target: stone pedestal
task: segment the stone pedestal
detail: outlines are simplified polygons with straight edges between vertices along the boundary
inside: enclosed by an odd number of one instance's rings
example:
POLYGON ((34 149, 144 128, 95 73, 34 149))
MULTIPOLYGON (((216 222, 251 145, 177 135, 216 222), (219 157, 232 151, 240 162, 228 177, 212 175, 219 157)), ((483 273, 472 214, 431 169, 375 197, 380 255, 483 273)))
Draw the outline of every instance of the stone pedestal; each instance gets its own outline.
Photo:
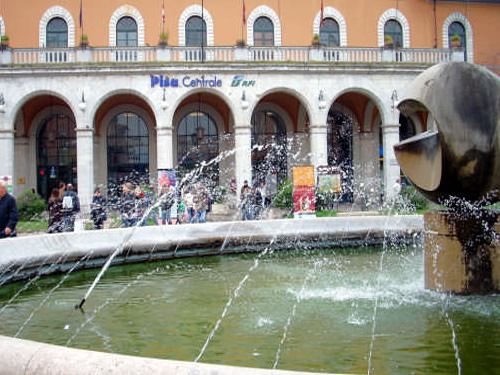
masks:
POLYGON ((470 294, 500 291, 500 242, 499 238, 500 228, 500 216, 496 212, 495 237, 491 244, 478 245, 471 250, 464 240, 463 226, 464 222, 445 211, 429 211, 424 216, 425 235, 424 240, 424 260, 425 288, 441 292, 450 292, 460 294, 470 294))

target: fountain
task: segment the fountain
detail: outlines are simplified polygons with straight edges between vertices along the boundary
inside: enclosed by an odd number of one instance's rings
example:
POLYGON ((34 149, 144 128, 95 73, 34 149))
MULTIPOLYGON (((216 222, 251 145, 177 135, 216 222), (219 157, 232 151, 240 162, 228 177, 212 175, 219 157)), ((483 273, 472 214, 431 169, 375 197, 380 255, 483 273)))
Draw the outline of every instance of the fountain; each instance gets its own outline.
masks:
MULTIPOLYGON (((423 287, 439 290, 453 290, 442 280, 440 267, 432 275, 438 287, 429 286, 428 263, 442 265, 441 253, 446 252, 438 242, 439 253, 421 250, 422 218, 418 216, 379 216, 245 222, 214 223, 161 227, 142 227, 38 236, 1 240, 0 261, 0 334, 16 338, 0 336, 0 372, 35 374, 62 372, 86 374, 90 372, 172 374, 196 373, 225 374, 290 374, 294 371, 358 373, 421 373, 486 372, 497 367, 500 354, 495 338, 500 334, 500 300, 494 296, 465 296, 434 292, 423 287), (85 310, 74 310, 73 305, 85 303, 85 310), (103 267, 96 277, 95 268, 103 267)), ((437 152, 448 145, 440 142, 445 133, 434 110, 429 110, 436 120, 436 132, 402 143, 397 150, 402 165, 412 181, 429 196, 456 203, 441 177, 450 175, 445 152, 437 152), (425 168, 417 173, 406 167, 423 157, 425 168), (436 172, 426 179, 425 170, 436 172)), ((489 188, 465 196, 473 201, 498 199, 498 166, 485 171, 482 183, 489 188)), ((400 106, 402 112, 418 102, 413 95, 413 101, 403 101, 400 106)), ((424 243, 429 244, 428 228, 424 243)))
POLYGON ((500 290, 500 244, 497 238, 500 229, 499 212, 484 207, 500 200, 500 79, 486 69, 467 63, 449 63, 432 67, 415 79, 398 107, 405 115, 414 114, 427 117, 427 131, 395 145, 395 152, 404 173, 420 192, 433 202, 443 205, 448 209, 430 212, 425 215, 425 264, 426 286, 432 289, 462 293, 486 293, 500 290))

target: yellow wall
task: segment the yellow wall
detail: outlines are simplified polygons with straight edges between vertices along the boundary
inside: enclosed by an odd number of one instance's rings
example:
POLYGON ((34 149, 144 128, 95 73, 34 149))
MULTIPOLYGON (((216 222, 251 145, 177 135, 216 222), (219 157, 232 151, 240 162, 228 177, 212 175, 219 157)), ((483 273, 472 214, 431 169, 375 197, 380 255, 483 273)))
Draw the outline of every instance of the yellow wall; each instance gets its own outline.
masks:
MULTIPOLYGON (((472 26, 474 35, 474 52, 475 62, 487 65, 500 65, 499 43, 494 39, 498 34, 498 27, 500 23, 500 4, 470 4, 454 2, 437 3, 437 37, 438 47, 442 47, 442 26, 445 19, 452 13, 457 11, 467 16, 472 26)), ((0 14, 5 19, 7 33, 12 47, 38 47, 38 32, 40 18, 50 6, 61 5, 72 13, 77 31, 77 41, 80 35, 79 24, 79 14, 80 0, 0 0, 0 14)), ((146 27, 145 36, 146 44, 156 45, 161 27, 161 0, 83 0, 85 32, 89 37, 90 44, 94 46, 108 46, 109 18, 118 7, 127 4, 134 6, 139 10, 144 18, 146 27)), ((377 26, 379 18, 385 10, 396 7, 396 0, 324 0, 324 7, 332 6, 342 13, 347 22, 348 46, 362 46, 373 47, 377 46, 377 26)), ((247 17, 255 7, 265 4, 274 9, 280 17, 282 25, 282 44, 290 46, 311 45, 313 20, 320 8, 320 0, 246 0, 246 9, 247 17)), ((215 45, 234 45, 237 39, 241 39, 242 13, 242 0, 204 0, 205 7, 214 19, 215 45)), ((432 48, 434 44, 434 29, 433 2, 425 0, 405 0, 398 3, 398 8, 410 22, 411 48, 432 48)), ((165 0, 166 18, 166 27, 170 33, 169 44, 177 46, 178 36, 178 18, 184 9, 193 4, 201 4, 201 0, 165 0)))

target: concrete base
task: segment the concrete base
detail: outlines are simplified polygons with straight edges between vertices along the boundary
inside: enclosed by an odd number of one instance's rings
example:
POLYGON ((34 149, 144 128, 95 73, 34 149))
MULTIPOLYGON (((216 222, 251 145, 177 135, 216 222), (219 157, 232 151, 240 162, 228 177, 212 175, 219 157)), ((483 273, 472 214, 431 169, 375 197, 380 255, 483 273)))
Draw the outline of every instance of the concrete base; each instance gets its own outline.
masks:
POLYGON ((498 215, 495 227, 495 238, 492 244, 477 246, 475 257, 467 256, 464 247, 463 240, 459 239, 460 226, 447 211, 429 211, 424 216, 424 258, 425 288, 442 292, 449 292, 463 294, 483 293, 500 291, 500 243, 499 239, 500 227, 500 222, 498 215), (478 289, 478 279, 480 279, 480 286, 478 289))

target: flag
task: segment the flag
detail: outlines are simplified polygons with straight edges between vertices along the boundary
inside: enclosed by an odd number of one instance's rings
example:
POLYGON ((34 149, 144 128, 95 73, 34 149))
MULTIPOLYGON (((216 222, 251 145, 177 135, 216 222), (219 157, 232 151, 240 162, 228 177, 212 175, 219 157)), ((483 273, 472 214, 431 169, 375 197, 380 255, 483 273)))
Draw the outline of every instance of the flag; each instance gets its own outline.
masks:
POLYGON ((324 7, 323 0, 321 0, 320 18, 320 24, 322 25, 324 21, 324 7))
POLYGON ((165 7, 164 0, 162 2, 162 13, 161 11, 162 19, 162 26, 164 26, 165 22, 165 7))
POLYGON ((80 10, 79 19, 80 27, 82 30, 83 26, 83 0, 80 0, 80 10))
POLYGON ((245 0, 243 0, 242 14, 243 20, 243 24, 246 25, 246 13, 245 0))

